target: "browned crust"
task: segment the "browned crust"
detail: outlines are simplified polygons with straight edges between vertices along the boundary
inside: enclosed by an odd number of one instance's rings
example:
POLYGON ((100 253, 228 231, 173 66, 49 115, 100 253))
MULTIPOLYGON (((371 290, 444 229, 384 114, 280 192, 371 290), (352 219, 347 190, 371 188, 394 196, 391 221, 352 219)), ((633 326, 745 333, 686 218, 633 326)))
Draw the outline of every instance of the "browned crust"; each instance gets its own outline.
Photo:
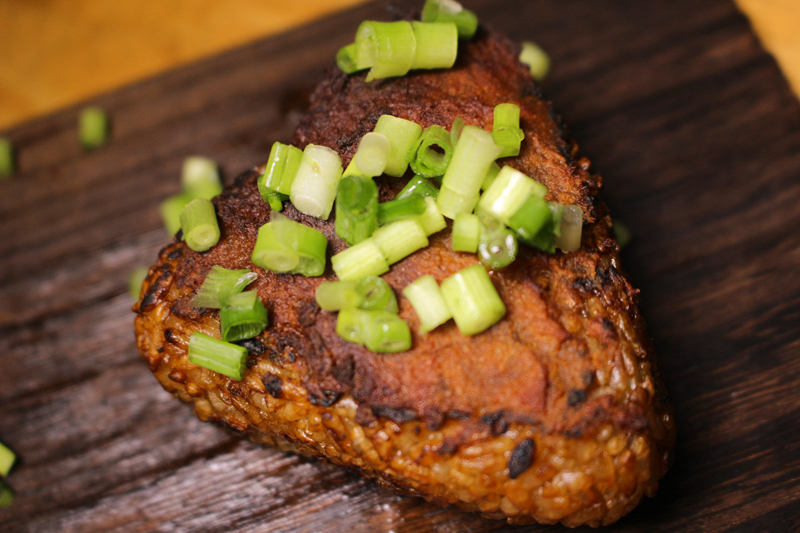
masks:
MULTIPOLYGON (((652 494, 666 469, 675 431, 636 301, 636 293, 620 271, 617 245, 609 235, 610 220, 598 196, 601 178, 590 174, 588 161, 576 158, 576 146, 567 140, 507 40, 485 36, 462 48, 456 69, 367 84, 361 76, 330 75, 318 88, 293 140, 299 147, 311 142, 336 148, 347 163, 359 139, 383 113, 448 127, 456 116, 490 129, 494 104, 505 102, 519 103, 526 137, 521 155, 506 162, 548 185, 551 199, 584 206, 586 224, 580 252, 549 255, 525 249, 511 267, 491 276, 509 311, 507 317, 484 333, 467 339, 450 323, 425 336, 414 335, 412 350, 397 355, 376 354, 341 340, 335 333, 335 315, 319 310, 312 296, 317 285, 333 276, 330 270, 320 278, 273 274, 252 265, 249 258, 258 228, 269 219, 269 208, 258 195, 255 170, 244 174, 215 201, 223 235, 218 246, 200 255, 178 243, 165 248, 144 286, 136 324, 138 346, 165 388, 194 404, 199 416, 247 434, 253 440, 279 443, 344 464, 430 499, 517 522, 611 523, 633 507, 645 492, 652 494), (229 268, 250 268, 260 275, 254 286, 269 308, 273 325, 249 346, 251 354, 245 379, 239 383, 187 362, 187 340, 193 330, 218 335, 218 314, 187 306, 211 265, 229 268)), ((419 276, 430 272, 438 281, 477 261, 473 255, 451 252, 449 230, 431 237, 431 246, 399 263, 384 277, 397 292, 419 276)), ((331 254, 344 248, 331 223, 307 217, 288 206, 285 215, 321 230, 331 242, 331 254)), ((405 180, 380 179, 382 198, 391 198, 405 180)), ((416 330, 419 323, 408 302, 400 297, 400 315, 416 330)))

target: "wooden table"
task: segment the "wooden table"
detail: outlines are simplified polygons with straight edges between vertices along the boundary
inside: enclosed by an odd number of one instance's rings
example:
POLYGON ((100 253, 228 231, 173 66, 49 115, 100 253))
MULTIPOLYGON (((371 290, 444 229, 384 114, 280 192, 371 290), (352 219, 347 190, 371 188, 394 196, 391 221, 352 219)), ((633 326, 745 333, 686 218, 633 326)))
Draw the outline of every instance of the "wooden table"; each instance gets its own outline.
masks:
MULTIPOLYGON (((159 201, 178 190, 179 167, 186 154, 201 153, 220 161, 227 179, 265 158, 272 141, 288 137, 308 87, 331 62, 334 49, 350 40, 360 19, 388 17, 382 3, 372 3, 137 84, 95 100, 113 117, 111 144, 87 155, 77 147, 74 107, 9 131, 19 151, 21 172, 0 185, 0 439, 22 455, 9 480, 18 494, 14 506, 0 511, 0 531, 402 532, 562 531, 561 526, 512 527, 396 495, 335 467, 244 442, 200 421, 158 386, 134 346, 127 277, 134 266, 151 261, 167 239, 158 214, 159 201)), ((729 0, 622 2, 611 0, 543 0, 536 2, 474 0, 479 16, 518 39, 534 38, 550 51, 556 68, 544 86, 606 184, 605 196, 615 215, 632 227, 634 240, 622 257, 635 285, 642 289, 642 305, 675 408, 679 432, 675 464, 658 493, 611 529, 615 531, 796 531, 800 526, 800 154, 800 107, 773 60, 760 48, 747 23, 729 0)))

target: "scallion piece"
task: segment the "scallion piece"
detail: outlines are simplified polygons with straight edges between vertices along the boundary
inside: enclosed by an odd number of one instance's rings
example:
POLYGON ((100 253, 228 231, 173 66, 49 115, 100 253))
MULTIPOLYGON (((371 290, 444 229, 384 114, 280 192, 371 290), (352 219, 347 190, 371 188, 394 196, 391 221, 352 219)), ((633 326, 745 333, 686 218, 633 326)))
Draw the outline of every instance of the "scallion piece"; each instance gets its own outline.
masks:
POLYGON ((418 140, 409 153, 409 158, 412 171, 419 176, 430 178, 443 175, 452 158, 453 148, 450 141, 450 133, 441 126, 434 125, 425 129, 418 140))
POLYGON ((543 199, 535 195, 531 195, 519 208, 513 216, 509 219, 508 224, 511 229, 515 231, 520 239, 524 242, 531 245, 535 242, 537 236, 550 221, 552 217, 552 213, 550 209, 543 199))
POLYGON ((478 127, 469 125, 464 127, 454 150, 452 158, 444 175, 442 186, 437 202, 444 216, 453 219, 458 212, 471 212, 478 200, 480 189, 491 164, 500 153, 501 149, 495 144, 491 134, 478 127))
POLYGON ((145 266, 139 266, 134 269, 129 276, 128 291, 132 299, 138 300, 143 283, 146 278, 149 271, 149 268, 145 266))
POLYGON ((551 254, 555 252, 555 239, 561 234, 561 220, 563 209, 563 205, 553 202, 548 202, 547 204, 550 214, 545 223, 538 233, 532 238, 523 241, 529 245, 551 254))
POLYGON ((452 316, 443 297, 438 284, 432 275, 424 275, 405 287, 402 292, 409 301, 415 310, 420 321, 420 333, 424 334, 434 329, 449 320, 452 316))
POLYGON ((472 38, 476 32, 478 23, 476 15, 471 11, 463 8, 460 3, 453 0, 427 0, 423 8, 421 18, 423 22, 451 22, 456 24, 459 38, 468 40, 472 38))
POLYGON ((389 271, 389 264, 374 239, 370 238, 334 255, 331 259, 332 267, 337 276, 342 280, 356 280, 368 276, 378 276, 389 271))
POLYGON ((445 279, 441 285, 441 291, 448 308, 451 312, 461 333, 469 336, 482 332, 500 320, 506 314, 506 308, 491 281, 485 269, 480 265, 474 265, 464 269, 445 279))
POLYGON ((267 190, 262 193, 262 198, 270 205, 270 209, 278 212, 282 211, 283 207, 283 202, 288 199, 288 195, 280 193, 276 191, 271 190, 267 190))
POLYGON ((458 140, 465 125, 464 120, 460 117, 455 118, 451 127, 450 133, 451 137, 451 145, 454 146, 456 145, 458 140))
POLYGON ((561 221, 561 230, 560 234, 555 240, 555 246, 565 252, 571 252, 580 249, 583 221, 583 213, 581 207, 576 205, 565 205, 563 209, 561 221))
POLYGON ((162 218, 165 228, 169 235, 175 235, 181 229, 180 214, 183 209, 192 199, 187 193, 181 193, 168 198, 161 203, 160 209, 162 218))
POLYGON ((359 344, 363 344, 363 333, 364 311, 356 308, 344 308, 338 313, 336 328, 336 333, 342 338, 349 342, 359 344))
POLYGON ((13 491, 11 489, 1 478, 0 480, 0 508, 8 507, 13 503, 14 497, 13 491))
POLYGON ((190 156, 185 159, 182 166, 181 181, 183 191, 193 198, 202 198, 210 200, 221 193, 223 189, 216 163, 211 159, 199 156, 190 156))
POLYGON ((223 341, 232 342, 252 338, 261 333, 269 323, 267 310, 258 296, 257 290, 250 290, 229 297, 220 311, 221 335, 223 341))
POLYGON ((369 276, 356 282, 356 290, 362 300, 357 307, 366 310, 378 310, 393 313, 398 313, 398 307, 397 300, 393 290, 387 282, 378 276, 369 276))
POLYGON ((408 350, 411 346, 411 335, 407 323, 396 314, 383 311, 372 311, 350 308, 340 311, 337 320, 337 333, 347 341, 365 345, 369 350, 380 353, 393 353, 408 350))
POLYGON ((614 220, 612 224, 613 231, 615 235, 618 244, 621 249, 627 246, 630 242, 632 238, 632 234, 629 228, 625 224, 618 220, 614 220))
POLYGON ((429 244, 425 231, 419 222, 415 219, 403 219, 381 227, 373 234, 372 238, 384 256, 389 265, 393 264, 412 254, 416 251, 425 247, 429 244))
POLYGON ((9 139, 0 136, 0 179, 10 177, 15 171, 15 160, 13 147, 9 139))
POLYGON ((496 270, 504 268, 511 264, 515 260, 518 250, 518 245, 515 233, 504 226, 494 227, 482 225, 480 229, 480 236, 478 248, 478 255, 484 267, 490 270, 496 270))
POLYGON ((385 135, 373 131, 366 134, 361 138, 358 148, 346 170, 342 177, 354 175, 355 176, 372 177, 380 176, 384 172, 390 156, 391 150, 391 146, 389 140, 385 135))
POLYGON ((7 477, 16 459, 16 456, 13 451, 12 451, 2 443, 0 443, 0 476, 7 477))
POLYGON ((378 192, 376 184, 370 179, 365 180, 355 176, 349 176, 342 180, 338 189, 336 201, 336 214, 334 225, 337 235, 349 245, 354 245, 370 237, 378 225, 378 192))
POLYGON ((478 216, 471 213, 460 213, 456 215, 453 223, 452 238, 452 250, 457 251, 475 253, 477 252, 480 239, 480 222, 478 216))
POLYGON ((294 180, 303 157, 303 151, 294 146, 275 142, 272 146, 269 157, 265 167, 264 173, 259 177, 257 182, 259 191, 264 199, 267 200, 266 194, 270 191, 276 191, 287 195, 291 193, 291 187, 294 180))
POLYGON ((425 211, 426 206, 424 197, 416 195, 412 195, 402 200, 394 200, 378 204, 378 221, 381 226, 389 224, 396 221, 420 215, 425 211))
POLYGON ((339 49, 336 56, 337 65, 345 74, 351 74, 359 70, 356 64, 356 46, 354 42, 339 49))
POLYGON ((183 238, 189 247, 196 252, 204 252, 216 245, 220 237, 220 231, 214 207, 211 201, 203 198, 196 198, 187 204, 180 213, 180 219, 183 238))
POLYGON ((494 117, 492 135, 495 143, 503 149, 499 157, 517 156, 520 151, 521 142, 524 138, 524 133, 520 127, 520 109, 518 105, 509 103, 498 104, 494 109, 494 117))
POLYGON ((424 212, 416 218, 419 223, 422 227, 428 237, 429 236, 446 228, 446 222, 442 214, 434 197, 428 196, 424 198, 426 207, 424 212))
POLYGON ((329 217, 342 175, 342 166, 340 156, 333 150, 323 146, 309 144, 305 148, 301 162, 291 186, 290 200, 299 212, 325 220, 329 217))
POLYGON ((384 135, 389 139, 391 150, 388 162, 384 171, 387 175, 395 177, 402 177, 408 167, 408 155, 411 148, 417 141, 422 133, 422 128, 414 122, 389 115, 382 115, 378 120, 374 130, 376 133, 380 133, 384 135))
POLYGON ((82 146, 87 150, 92 150, 101 147, 106 143, 108 135, 108 121, 107 116, 104 110, 98 107, 92 106, 83 109, 79 116, 79 135, 82 146))
POLYGON ((327 239, 322 233, 315 229, 298 222, 291 220, 277 212, 273 211, 270 222, 259 228, 257 240, 251 256, 253 263, 262 268, 281 273, 301 274, 308 277, 319 276, 324 273, 326 262, 327 239))
POLYGON ((533 195, 543 198, 547 191, 545 187, 519 171, 509 166, 504 166, 488 188, 481 197, 478 206, 481 215, 489 216, 506 224, 528 198, 533 195))
POLYGON ((257 278, 257 274, 246 269, 234 270, 227 269, 216 264, 209 271, 197 293, 191 301, 191 306, 215 309, 221 309, 229 298, 240 293, 257 278))
POLYGON ((458 31, 456 25, 451 22, 421 22, 413 21, 411 23, 416 42, 415 53, 410 69, 427 69, 450 68, 454 65, 457 56, 458 44, 458 31))
POLYGON ((358 28, 355 39, 356 57, 356 69, 371 68, 366 78, 367 82, 377 79, 392 77, 403 76, 409 71, 414 60, 416 47, 416 40, 412 26, 408 21, 385 22, 365 21, 358 28))
POLYGON ((191 334, 188 350, 188 359, 192 363, 227 376, 239 381, 243 378, 247 362, 248 352, 246 348, 220 340, 199 332, 195 332, 191 334))
POLYGON ((532 76, 539 81, 543 80, 548 74, 550 67, 550 59, 544 50, 533 42, 527 41, 522 43, 522 50, 518 60, 528 65, 532 76))
POLYGON ((396 196, 393 200, 402 200, 414 195, 425 197, 432 197, 435 201, 440 190, 426 179, 416 176, 410 180, 406 185, 396 196))
POLYGON ((491 185, 499 174, 501 167, 494 161, 490 166, 488 171, 480 188, 484 191, 488 190, 491 185))
POLYGON ((355 281, 334 281, 320 284, 317 288, 315 294, 316 301, 321 308, 326 311, 337 311, 347 308, 358 308, 362 301, 362 297, 357 290, 355 281))

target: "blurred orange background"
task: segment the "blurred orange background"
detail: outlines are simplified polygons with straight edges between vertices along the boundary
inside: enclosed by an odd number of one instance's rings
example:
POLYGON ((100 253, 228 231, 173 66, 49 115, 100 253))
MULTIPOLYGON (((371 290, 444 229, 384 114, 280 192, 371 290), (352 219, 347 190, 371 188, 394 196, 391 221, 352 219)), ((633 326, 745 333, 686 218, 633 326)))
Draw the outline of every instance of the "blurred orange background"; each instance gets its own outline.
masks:
MULTIPOLYGON (((0 0, 0 130, 171 68, 302 24, 329 13, 361 3, 366 0, 302 0, 291 2, 270 0, 0 0)), ((775 55, 793 86, 796 94, 800 94, 800 0, 735 0, 750 18, 765 47, 775 55)))

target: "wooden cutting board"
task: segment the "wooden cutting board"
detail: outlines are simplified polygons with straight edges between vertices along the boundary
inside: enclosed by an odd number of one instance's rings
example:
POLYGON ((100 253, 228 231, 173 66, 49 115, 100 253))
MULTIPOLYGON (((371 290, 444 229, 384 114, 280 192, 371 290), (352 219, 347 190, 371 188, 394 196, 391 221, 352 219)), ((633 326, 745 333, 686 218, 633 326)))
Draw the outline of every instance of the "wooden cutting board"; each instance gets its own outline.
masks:
MULTIPOLYGON (((388 19, 396 10, 379 1, 140 83, 92 101, 108 110, 114 123, 110 145, 87 155, 77 147, 76 107, 7 132, 18 148, 20 172, 0 186, 0 439, 21 454, 20 463, 9 478, 18 496, 12 507, 0 511, 0 531, 415 532, 562 531, 562 526, 513 527, 394 494, 339 468, 241 441, 198 419, 160 388, 137 353, 126 283, 132 267, 150 262, 167 239, 158 214, 159 201, 179 190, 179 168, 185 155, 202 154, 218 159, 228 180, 266 157, 272 141, 288 138, 310 87, 364 18, 388 19)), ((675 464, 655 498, 647 500, 611 529, 618 531, 800 531, 800 108, 773 60, 762 51, 744 19, 729 0, 689 1, 538 0, 529 2, 476 0, 469 2, 482 20, 520 39, 535 39, 550 52, 555 67, 544 87, 605 182, 605 195, 614 215, 632 228, 634 240, 622 255, 640 299, 675 408, 679 431, 675 464)))

